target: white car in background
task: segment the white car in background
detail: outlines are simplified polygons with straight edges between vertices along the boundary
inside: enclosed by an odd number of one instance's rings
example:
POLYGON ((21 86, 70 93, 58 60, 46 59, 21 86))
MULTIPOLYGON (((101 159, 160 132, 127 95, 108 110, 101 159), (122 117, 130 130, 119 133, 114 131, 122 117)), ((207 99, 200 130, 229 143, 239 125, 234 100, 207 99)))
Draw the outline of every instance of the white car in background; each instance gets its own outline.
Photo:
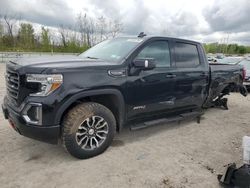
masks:
POLYGON ((242 61, 243 59, 244 61, 244 57, 240 56, 233 56, 229 57, 225 57, 221 59, 218 59, 218 63, 231 64, 236 64, 242 61))

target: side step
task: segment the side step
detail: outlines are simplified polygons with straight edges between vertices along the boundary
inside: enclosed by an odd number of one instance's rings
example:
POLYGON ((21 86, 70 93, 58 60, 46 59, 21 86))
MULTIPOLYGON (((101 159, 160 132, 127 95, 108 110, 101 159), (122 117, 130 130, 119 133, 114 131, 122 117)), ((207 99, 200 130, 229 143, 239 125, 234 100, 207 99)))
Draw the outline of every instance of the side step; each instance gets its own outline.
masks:
POLYGON ((154 120, 148 121, 142 123, 136 124, 130 126, 130 130, 134 131, 137 130, 149 127, 153 125, 164 124, 162 123, 178 122, 185 119, 196 118, 197 118, 197 123, 200 123, 200 118, 204 113, 201 111, 192 111, 194 112, 190 112, 179 114, 179 115, 167 118, 163 118, 154 120))

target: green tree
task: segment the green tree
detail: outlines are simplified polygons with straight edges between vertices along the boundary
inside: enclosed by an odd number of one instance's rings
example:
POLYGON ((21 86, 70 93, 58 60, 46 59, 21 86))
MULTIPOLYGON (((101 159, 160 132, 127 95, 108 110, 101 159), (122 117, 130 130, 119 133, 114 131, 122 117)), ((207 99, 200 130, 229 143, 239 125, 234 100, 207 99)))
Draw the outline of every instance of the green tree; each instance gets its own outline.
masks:
POLYGON ((20 28, 18 32, 18 46, 25 50, 32 50, 34 48, 35 40, 34 34, 34 30, 32 25, 27 23, 21 23, 20 28))
POLYGON ((246 46, 246 53, 250 53, 250 46, 246 46))
POLYGON ((13 49, 13 41, 11 36, 7 35, 3 35, 2 39, 3 49, 6 49, 7 51, 13 49))
POLYGON ((218 51, 218 43, 212 43, 210 44, 205 44, 204 46, 207 53, 217 53, 218 51))
POLYGON ((238 46, 237 44, 229 44, 227 47, 227 53, 230 54, 235 54, 237 50, 238 46))
POLYGON ((3 41, 3 37, 4 33, 3 26, 0 21, 0 49, 2 50, 4 48, 3 41))
POLYGON ((50 40, 49 29, 45 29, 44 27, 40 28, 42 29, 41 38, 41 43, 42 51, 47 52, 49 52, 51 49, 51 44, 50 40))
POLYGON ((1 23, 0 21, 0 38, 1 36, 1 39, 4 34, 4 29, 2 24, 1 23))
POLYGON ((246 53, 246 49, 245 46, 238 46, 238 48, 237 52, 240 54, 245 54, 246 53))
POLYGON ((234 44, 224 44, 213 43, 209 44, 204 44, 204 47, 207 53, 217 53, 234 54, 241 54, 250 53, 250 46, 246 46, 234 44))

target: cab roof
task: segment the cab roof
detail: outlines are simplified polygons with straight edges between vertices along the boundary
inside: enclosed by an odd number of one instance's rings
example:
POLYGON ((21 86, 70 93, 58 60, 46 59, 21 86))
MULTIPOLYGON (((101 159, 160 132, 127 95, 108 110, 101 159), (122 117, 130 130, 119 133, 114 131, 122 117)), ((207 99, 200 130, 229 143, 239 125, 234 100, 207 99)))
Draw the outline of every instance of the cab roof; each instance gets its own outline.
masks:
POLYGON ((136 36, 138 37, 134 36, 122 36, 117 38, 121 38, 136 39, 142 39, 140 40, 144 41, 152 39, 158 39, 173 40, 185 42, 192 43, 200 44, 202 43, 192 40, 190 40, 181 38, 171 37, 166 36, 150 35, 146 36, 148 35, 141 37, 136 36))

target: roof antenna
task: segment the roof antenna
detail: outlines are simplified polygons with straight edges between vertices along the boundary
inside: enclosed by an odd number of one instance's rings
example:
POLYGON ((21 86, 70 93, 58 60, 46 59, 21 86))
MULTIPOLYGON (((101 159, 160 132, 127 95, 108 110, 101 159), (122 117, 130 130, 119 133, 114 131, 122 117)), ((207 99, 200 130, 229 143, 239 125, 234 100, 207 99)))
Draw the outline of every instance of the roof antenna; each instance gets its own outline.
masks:
POLYGON ((147 35, 143 32, 140 32, 138 36, 140 38, 142 38, 146 36, 147 35))

